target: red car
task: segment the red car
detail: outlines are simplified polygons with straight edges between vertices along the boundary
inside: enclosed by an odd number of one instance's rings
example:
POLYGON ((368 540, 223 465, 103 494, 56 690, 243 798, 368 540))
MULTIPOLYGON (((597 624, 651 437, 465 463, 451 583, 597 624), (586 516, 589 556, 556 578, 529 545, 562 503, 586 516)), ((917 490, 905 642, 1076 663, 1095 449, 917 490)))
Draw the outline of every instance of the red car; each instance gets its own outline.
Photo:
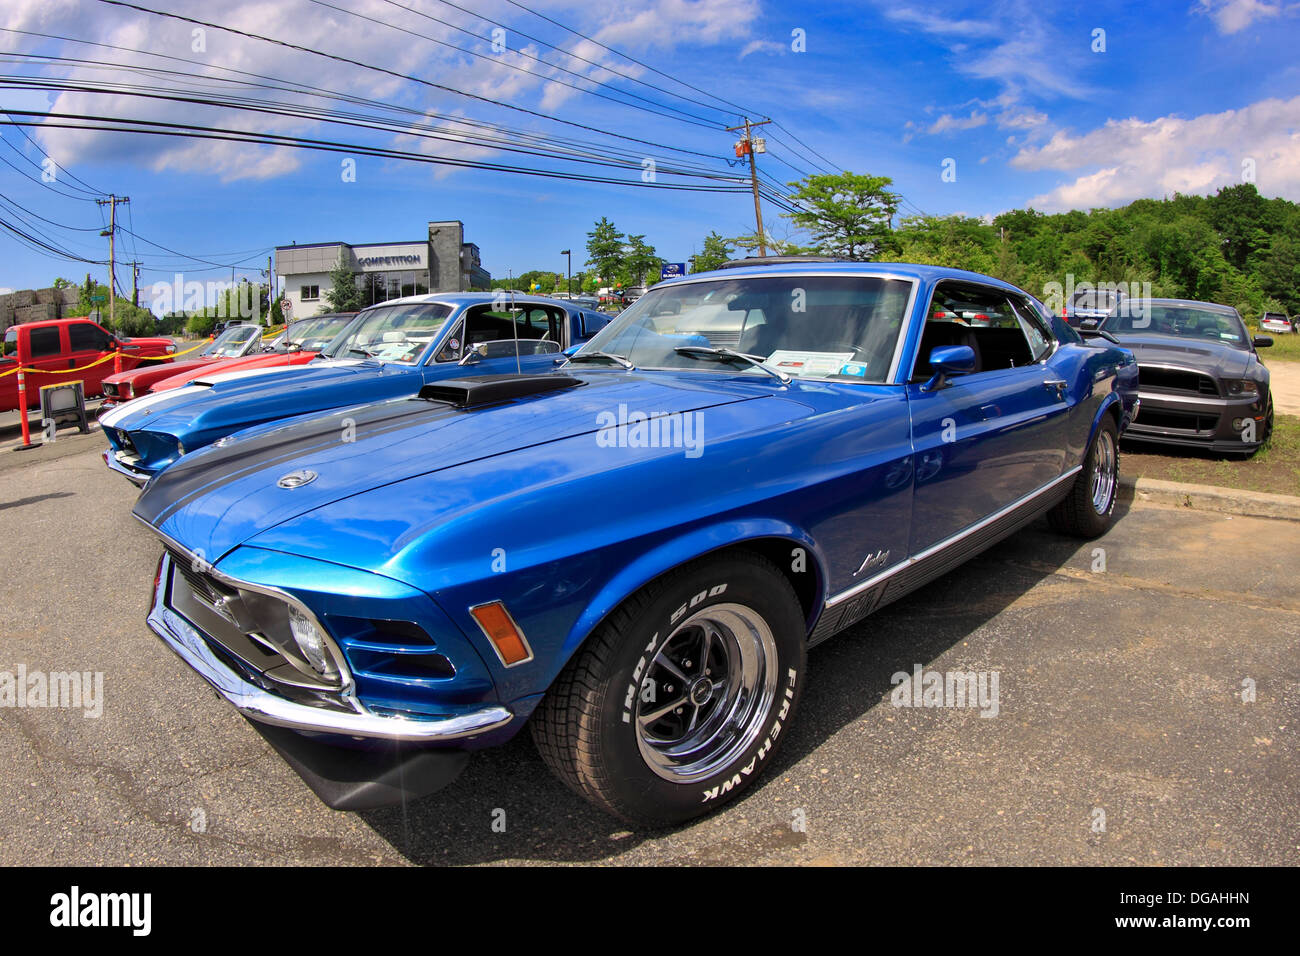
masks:
POLYGON ((262 350, 260 327, 252 325, 230 326, 191 357, 164 365, 151 363, 103 378, 104 401, 101 408, 107 408, 146 393, 158 382, 186 371, 206 369, 215 363, 246 356, 262 350))
POLYGON ((39 406, 41 386, 81 380, 86 398, 100 395, 105 378, 113 372, 114 361, 105 359, 120 351, 122 368, 135 368, 144 357, 160 357, 163 361, 146 363, 152 365, 171 361, 170 356, 177 348, 170 338, 158 337, 118 338, 89 318, 81 317, 22 323, 6 329, 0 351, 0 412, 19 409, 16 367, 38 370, 26 375, 26 406, 31 409, 39 406))
POLYGON ((201 377, 238 372, 247 374, 253 370, 300 365, 309 362, 352 321, 356 313, 333 313, 300 320, 292 324, 267 350, 239 358, 225 360, 182 371, 155 382, 150 390, 155 393, 181 387, 201 377))

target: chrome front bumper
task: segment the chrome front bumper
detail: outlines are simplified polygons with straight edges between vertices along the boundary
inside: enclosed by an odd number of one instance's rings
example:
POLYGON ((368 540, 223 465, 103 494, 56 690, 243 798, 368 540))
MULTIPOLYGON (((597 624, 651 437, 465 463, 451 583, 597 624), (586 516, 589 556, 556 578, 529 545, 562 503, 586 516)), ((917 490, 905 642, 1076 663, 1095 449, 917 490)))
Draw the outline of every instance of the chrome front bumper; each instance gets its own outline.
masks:
POLYGON ((512 712, 503 706, 492 706, 468 713, 444 718, 427 719, 382 716, 366 712, 336 711, 294 702, 267 691, 249 682, 217 658, 197 628, 189 621, 166 605, 165 598, 171 577, 170 558, 165 558, 151 610, 147 618, 148 625, 171 649, 241 713, 252 720, 300 731, 396 741, 435 743, 457 741, 480 735, 504 726, 514 719, 512 712))
POLYGON ((134 484, 141 487, 153 476, 139 468, 132 468, 132 461, 138 461, 137 456, 132 456, 125 452, 118 451, 110 446, 101 454, 106 465, 112 470, 124 476, 134 484))

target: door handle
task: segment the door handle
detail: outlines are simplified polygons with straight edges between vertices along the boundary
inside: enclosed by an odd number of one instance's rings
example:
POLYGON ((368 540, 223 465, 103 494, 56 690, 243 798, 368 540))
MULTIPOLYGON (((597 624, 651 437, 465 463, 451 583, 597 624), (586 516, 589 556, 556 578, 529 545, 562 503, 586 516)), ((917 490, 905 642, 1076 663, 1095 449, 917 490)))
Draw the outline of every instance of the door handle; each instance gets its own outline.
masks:
POLYGON ((1049 379, 1044 381, 1044 387, 1049 390, 1054 391, 1058 400, 1063 399, 1068 385, 1066 381, 1059 379, 1049 379))

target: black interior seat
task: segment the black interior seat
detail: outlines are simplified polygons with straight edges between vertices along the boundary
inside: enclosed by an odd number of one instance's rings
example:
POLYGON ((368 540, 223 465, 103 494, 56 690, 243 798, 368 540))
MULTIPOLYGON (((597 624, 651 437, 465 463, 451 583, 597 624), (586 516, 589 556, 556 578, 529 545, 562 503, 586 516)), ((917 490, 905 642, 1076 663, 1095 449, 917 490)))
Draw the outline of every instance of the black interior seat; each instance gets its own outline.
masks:
POLYGON ((924 383, 932 377, 933 371, 930 362, 930 354, 934 348, 956 346, 969 346, 975 354, 975 365, 973 372, 983 371, 980 343, 974 330, 964 325, 953 322, 929 320, 925 324, 912 380, 915 383, 924 383))

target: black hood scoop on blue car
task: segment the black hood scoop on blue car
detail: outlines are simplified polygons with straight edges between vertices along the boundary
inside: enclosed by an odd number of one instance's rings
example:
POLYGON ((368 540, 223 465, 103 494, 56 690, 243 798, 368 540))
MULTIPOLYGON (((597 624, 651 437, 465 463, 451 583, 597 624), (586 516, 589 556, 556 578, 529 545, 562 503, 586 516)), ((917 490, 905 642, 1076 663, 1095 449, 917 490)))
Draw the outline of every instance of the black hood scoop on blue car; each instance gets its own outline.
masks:
POLYGON ((423 385, 417 398, 447 403, 459 408, 474 408, 583 385, 583 380, 569 376, 545 374, 501 374, 469 377, 423 385))

